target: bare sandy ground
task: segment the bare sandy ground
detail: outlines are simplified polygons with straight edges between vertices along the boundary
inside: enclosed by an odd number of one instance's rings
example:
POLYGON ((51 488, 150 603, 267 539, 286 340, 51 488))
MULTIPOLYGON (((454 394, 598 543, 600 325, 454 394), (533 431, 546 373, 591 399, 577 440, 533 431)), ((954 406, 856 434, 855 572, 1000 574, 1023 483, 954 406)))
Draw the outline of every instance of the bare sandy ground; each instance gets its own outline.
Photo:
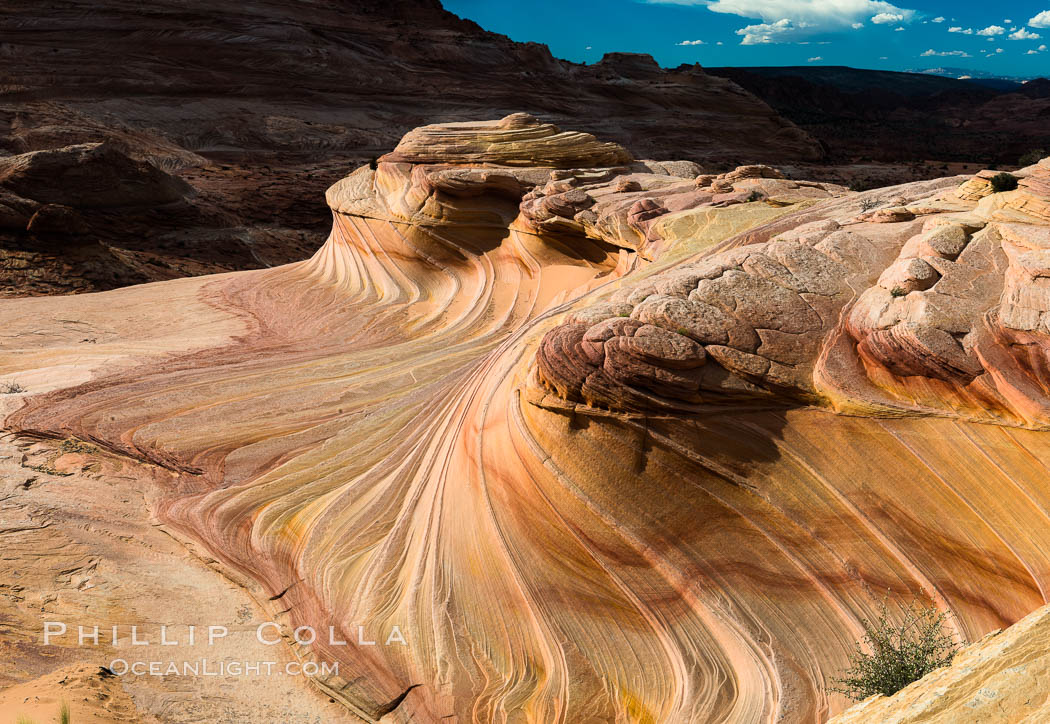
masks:
MULTIPOLYGON (((57 721, 62 702, 69 704, 71 720, 80 724, 99 722, 258 722, 321 723, 358 721, 307 683, 306 677, 294 675, 296 660, 286 643, 265 646, 256 639, 257 627, 268 620, 259 604, 246 591, 200 560, 151 520, 141 464, 125 461, 83 443, 16 439, 6 434, 0 441, 0 640, 0 722, 7 724, 23 714, 39 724, 57 721), (113 675, 124 667, 119 661, 194 664, 202 671, 200 660, 207 659, 209 672, 240 662, 274 662, 270 667, 260 663, 259 675, 113 675), (99 645, 78 645, 77 626, 100 627, 99 645), (65 623, 68 632, 44 644, 45 623, 65 623), (207 646, 206 625, 226 627, 227 636, 207 646), (167 624, 168 640, 180 640, 180 646, 160 646, 159 626, 167 624), (150 646, 132 646, 130 627, 135 625, 137 640, 150 640, 150 646), (195 646, 187 645, 188 625, 198 626, 195 646), (111 628, 118 625, 117 645, 113 645, 111 628)), ((20 394, 0 396, 0 417, 18 406, 20 394)), ((276 639, 273 628, 266 628, 265 639, 276 639)))

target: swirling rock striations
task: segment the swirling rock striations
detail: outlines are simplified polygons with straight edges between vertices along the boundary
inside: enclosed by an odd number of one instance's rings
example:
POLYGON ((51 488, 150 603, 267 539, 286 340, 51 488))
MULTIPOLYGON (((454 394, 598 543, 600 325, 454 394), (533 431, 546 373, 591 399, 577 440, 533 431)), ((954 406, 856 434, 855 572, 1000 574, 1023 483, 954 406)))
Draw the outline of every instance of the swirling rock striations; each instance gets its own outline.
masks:
POLYGON ((969 200, 955 177, 860 196, 830 184, 789 181, 767 166, 709 175, 693 164, 633 162, 623 149, 516 114, 499 122, 421 128, 373 168, 361 168, 329 189, 333 234, 312 259, 283 267, 137 287, 93 296, 0 302, 11 335, 0 356, 0 379, 19 378, 31 393, 5 424, 20 433, 83 439, 171 471, 158 490, 157 516, 175 533, 197 541, 264 600, 283 627, 333 627, 347 647, 320 640, 298 653, 344 666, 316 683, 365 721, 696 722, 816 722, 845 707, 825 687, 843 669, 861 624, 886 596, 921 595, 952 612, 959 637, 972 638, 1019 619, 1044 602, 1050 581, 1046 354, 1050 301, 1041 293, 1050 225, 1040 214, 1047 164, 1025 169, 1019 190, 969 200), (89 354, 55 330, 74 317, 98 340, 89 354), (877 197, 906 212, 889 219, 868 218, 865 202, 877 197), (381 646, 395 625, 408 643, 381 646), (358 626, 380 645, 359 645, 358 626))
POLYGON ((429 125, 410 131, 390 154, 383 157, 383 161, 418 164, 442 162, 492 164, 504 166, 571 168, 583 165, 608 166, 631 161, 631 154, 617 144, 600 142, 590 134, 575 132, 563 132, 552 124, 542 123, 528 113, 515 113, 497 121, 442 124, 429 125))

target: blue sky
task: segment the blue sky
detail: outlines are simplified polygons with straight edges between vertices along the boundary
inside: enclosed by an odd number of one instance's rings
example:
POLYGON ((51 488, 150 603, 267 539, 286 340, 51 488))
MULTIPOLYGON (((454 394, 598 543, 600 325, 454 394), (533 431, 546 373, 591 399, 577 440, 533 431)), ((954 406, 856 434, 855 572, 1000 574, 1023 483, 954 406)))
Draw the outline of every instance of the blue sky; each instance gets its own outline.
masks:
POLYGON ((884 0, 442 0, 446 9, 519 41, 534 41, 547 44, 556 56, 579 62, 596 62, 606 51, 650 52, 663 67, 698 62, 705 66, 792 65, 849 65, 855 67, 900 70, 951 66, 1013 76, 1050 76, 1050 0, 1012 0, 1005 2, 932 0, 891 2, 884 0))

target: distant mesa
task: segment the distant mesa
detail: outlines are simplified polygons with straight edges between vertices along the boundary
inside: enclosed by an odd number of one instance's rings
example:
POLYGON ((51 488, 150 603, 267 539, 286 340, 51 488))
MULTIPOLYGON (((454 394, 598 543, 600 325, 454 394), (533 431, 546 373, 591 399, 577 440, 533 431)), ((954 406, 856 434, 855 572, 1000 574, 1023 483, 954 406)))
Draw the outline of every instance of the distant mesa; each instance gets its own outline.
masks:
POLYGON ((650 54, 640 53, 610 52, 604 54, 600 61, 594 64, 595 69, 610 70, 627 77, 640 79, 656 77, 664 73, 663 69, 650 54))

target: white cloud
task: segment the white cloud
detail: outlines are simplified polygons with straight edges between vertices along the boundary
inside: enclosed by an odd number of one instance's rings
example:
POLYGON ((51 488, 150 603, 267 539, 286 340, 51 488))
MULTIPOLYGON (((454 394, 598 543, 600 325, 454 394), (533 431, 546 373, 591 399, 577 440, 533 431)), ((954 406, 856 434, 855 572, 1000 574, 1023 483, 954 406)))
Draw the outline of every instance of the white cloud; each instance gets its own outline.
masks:
POLYGON ((880 18, 879 23, 908 23, 916 18, 916 10, 899 7, 885 0, 647 0, 648 2, 703 5, 713 12, 736 15, 747 18, 756 18, 762 21, 736 31, 745 38, 742 44, 793 42, 821 33, 844 30, 871 19, 880 18), (882 20, 881 16, 894 16, 894 21, 882 20))
POLYGON ((1039 54, 1040 51, 1033 49, 1031 49, 1026 52, 1026 55, 1035 55, 1039 54))
POLYGON ((904 15, 897 13, 890 13, 885 12, 874 15, 871 19, 872 24, 896 24, 902 22, 904 19, 904 15))
POLYGON ((895 32, 903 32, 905 29, 902 27, 897 27, 896 29, 895 27, 895 32))
POLYGON ((1032 40, 1041 38, 1041 34, 1030 32, 1023 28, 1011 33, 1008 37, 1015 40, 1032 40))
POLYGON ((808 57, 807 62, 811 63, 821 61, 823 60, 823 57, 819 56, 815 56, 810 58, 809 59, 808 57))
POLYGON ((772 23, 765 23, 746 26, 736 31, 736 35, 743 35, 741 45, 756 45, 783 42, 789 42, 789 37, 797 33, 801 28, 793 24, 790 20, 785 18, 772 23))
POLYGON ((941 16, 939 16, 934 18, 929 22, 937 23, 941 23, 945 22, 945 17, 941 16))
POLYGON ((759 18, 765 22, 771 22, 785 17, 795 21, 843 25, 882 13, 899 14, 909 20, 914 17, 915 11, 898 7, 884 0, 713 0, 669 0, 679 4, 706 4, 712 11, 752 18, 759 18))
POLYGON ((1027 25, 1038 28, 1050 28, 1050 10, 1042 11, 1028 21, 1027 25))
POLYGON ((1046 51, 1047 49, 1047 45, 1043 44, 1041 44, 1038 48, 1039 51, 1046 51))
POLYGON ((587 46, 586 45, 585 50, 591 50, 592 48, 592 46, 587 46))
POLYGON ((888 56, 880 56, 879 60, 888 60, 888 56))
POLYGON ((978 31, 977 34, 983 36, 997 36, 1005 33, 1005 28, 997 25, 991 25, 978 31))
POLYGON ((675 44, 681 46, 696 46, 705 44, 703 40, 686 40, 675 44))
POLYGON ((939 56, 944 57, 948 56, 967 57, 971 57, 969 54, 962 50, 942 51, 937 51, 930 49, 921 54, 922 57, 939 56))
POLYGON ((996 54, 1000 54, 1004 52, 1002 48, 996 48, 995 52, 996 54))
POLYGON ((959 26, 953 26, 948 29, 948 33, 958 33, 968 35, 972 35, 974 31, 970 28, 963 28, 959 26))
POLYGON ((719 46, 723 45, 723 41, 719 41, 715 44, 719 46))
POLYGON ((856 22, 851 24, 852 29, 860 29, 864 27, 864 24, 860 22, 856 22))
POLYGON ((1009 25, 1013 23, 1014 22, 1010 19, 1004 19, 1004 24, 1009 25))

